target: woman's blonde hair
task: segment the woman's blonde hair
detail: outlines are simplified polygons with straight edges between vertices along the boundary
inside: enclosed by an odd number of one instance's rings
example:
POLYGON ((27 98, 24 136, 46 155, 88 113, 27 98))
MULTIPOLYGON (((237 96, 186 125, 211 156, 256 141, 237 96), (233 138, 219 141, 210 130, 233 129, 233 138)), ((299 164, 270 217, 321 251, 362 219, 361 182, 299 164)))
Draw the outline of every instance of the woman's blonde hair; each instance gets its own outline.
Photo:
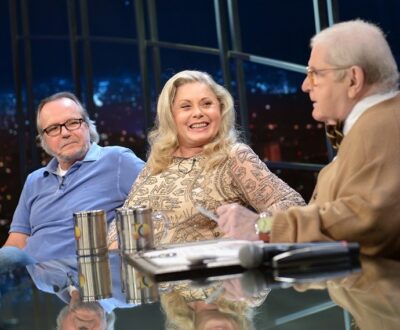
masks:
MULTIPOLYGON (((183 295, 177 291, 171 291, 171 292, 161 295, 160 300, 163 310, 166 316, 166 330, 196 330, 196 315, 192 308, 189 307, 188 303, 183 295)), ((238 327, 238 329, 245 330, 251 330, 255 328, 252 319, 254 314, 252 308, 244 301, 231 301, 219 296, 213 303, 217 306, 219 312, 225 315, 225 317, 233 321, 238 327)))
POLYGON ((160 173, 170 165, 175 151, 179 145, 176 127, 172 113, 172 105, 178 88, 183 85, 190 83, 202 83, 208 86, 216 96, 220 104, 221 112, 221 124, 218 132, 214 139, 203 148, 203 154, 207 160, 204 164, 205 168, 210 168, 223 161, 227 158, 233 145, 238 142, 238 133, 235 127, 235 115, 233 99, 229 92, 222 86, 216 83, 210 75, 204 72, 186 70, 178 73, 171 77, 166 83, 159 97, 157 107, 157 114, 154 128, 150 132, 148 136, 150 151, 148 158, 148 164, 152 174, 160 173))

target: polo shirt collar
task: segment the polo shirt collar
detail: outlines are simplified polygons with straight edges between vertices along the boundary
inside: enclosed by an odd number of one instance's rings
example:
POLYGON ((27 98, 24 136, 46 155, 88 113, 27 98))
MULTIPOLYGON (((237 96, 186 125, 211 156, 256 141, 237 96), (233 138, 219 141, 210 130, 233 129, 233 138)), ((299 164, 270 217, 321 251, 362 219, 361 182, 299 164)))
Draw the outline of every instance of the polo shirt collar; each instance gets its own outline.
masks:
MULTIPOLYGON (((90 147, 83 160, 78 162, 89 162, 98 160, 100 157, 102 147, 96 144, 98 143, 92 142, 90 147)), ((57 173, 58 161, 54 156, 50 161, 45 168, 44 175, 45 176, 49 175, 48 174, 48 173, 52 173, 56 174, 57 173)))

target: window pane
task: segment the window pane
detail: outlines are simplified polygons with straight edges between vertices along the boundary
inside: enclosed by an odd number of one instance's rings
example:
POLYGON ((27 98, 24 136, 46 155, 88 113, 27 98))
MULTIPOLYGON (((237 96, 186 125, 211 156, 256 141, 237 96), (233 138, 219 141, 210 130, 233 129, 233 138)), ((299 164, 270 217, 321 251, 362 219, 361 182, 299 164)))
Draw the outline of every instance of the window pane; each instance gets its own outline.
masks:
POLYGON ((300 1, 296 0, 264 1, 251 1, 251 5, 248 1, 238 1, 243 51, 252 54, 296 63, 305 65, 308 60, 309 46, 309 39, 315 32, 315 28, 313 12, 313 1, 309 0, 300 1))
POLYGON ((252 145, 260 157, 265 160, 316 163, 328 163, 324 125, 315 121, 311 116, 312 108, 308 95, 301 91, 301 85, 304 75, 283 70, 266 67, 261 65, 248 63, 245 67, 246 83, 250 131, 252 145))
POLYGON ((168 79, 174 74, 180 71, 185 70, 196 70, 205 71, 212 75, 214 79, 220 83, 222 83, 222 75, 220 67, 220 61, 218 56, 205 54, 194 53, 187 51, 179 51, 175 50, 163 49, 161 52, 161 57, 163 77, 164 82, 168 79))
POLYGON ((216 31, 214 8, 214 1, 210 0, 192 1, 180 0, 156 1, 158 25, 159 40, 163 41, 180 43, 211 47, 218 47, 216 31))
POLYGON ((93 96, 96 109, 95 118, 101 138, 101 142, 105 145, 118 145, 125 146, 134 150, 137 155, 143 158, 145 157, 144 143, 146 134, 144 124, 144 114, 141 83, 137 53, 137 47, 132 45, 108 43, 97 43, 92 43, 94 87, 93 96))
POLYGON ((9 17, 7 13, 9 13, 8 2, 4 1, 0 1, 0 42, 4 46, 0 48, 0 136, 1 143, 0 154, 0 248, 3 244, 8 236, 8 231, 14 210, 17 204, 21 186, 20 177, 20 159, 19 155, 16 110, 15 93, 13 89, 12 58, 11 60, 10 44, 9 17))
MULTIPOLYGON (((46 37, 64 36, 68 35, 68 20, 67 1, 57 1, 36 0, 32 1, 27 1, 29 13, 29 27, 31 36, 48 36, 46 37)), ((22 19, 21 15, 18 19, 22 19)))
POLYGON ((89 27, 91 36, 109 36, 113 37, 136 38, 136 28, 135 17, 134 0, 88 0, 88 13, 89 27))
POLYGON ((318 174, 318 171, 303 170, 281 169, 274 169, 270 168, 276 175, 287 183, 291 187, 301 194, 305 201, 308 202, 310 201, 316 182, 318 174))

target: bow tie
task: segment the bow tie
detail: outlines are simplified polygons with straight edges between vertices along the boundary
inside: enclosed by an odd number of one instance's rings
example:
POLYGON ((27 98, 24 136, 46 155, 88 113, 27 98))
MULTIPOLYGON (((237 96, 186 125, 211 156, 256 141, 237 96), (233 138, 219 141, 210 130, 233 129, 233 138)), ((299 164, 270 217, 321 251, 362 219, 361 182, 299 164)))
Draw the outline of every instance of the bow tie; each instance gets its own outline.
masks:
POLYGON ((343 124, 341 123, 339 123, 335 125, 326 125, 326 134, 331 143, 333 148, 337 150, 339 147, 342 140, 344 136, 342 132, 343 124))

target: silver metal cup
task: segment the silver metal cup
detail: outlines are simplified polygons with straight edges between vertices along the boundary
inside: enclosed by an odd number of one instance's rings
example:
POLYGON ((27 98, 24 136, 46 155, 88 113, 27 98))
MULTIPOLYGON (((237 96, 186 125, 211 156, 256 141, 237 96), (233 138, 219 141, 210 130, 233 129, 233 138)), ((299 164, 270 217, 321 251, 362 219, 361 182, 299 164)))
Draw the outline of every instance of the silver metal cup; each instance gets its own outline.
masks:
POLYGON ((81 298, 83 302, 90 302, 102 299, 110 298, 112 295, 111 274, 108 254, 95 256, 78 256, 79 287, 81 298))
POLYGON ((156 282, 154 282, 148 277, 136 270, 130 265, 123 260, 122 259, 121 268, 121 276, 122 292, 125 294, 127 303, 140 304, 146 304, 155 302, 159 300, 158 286, 156 282))
POLYGON ((107 227, 106 214, 104 210, 88 210, 90 211, 85 211, 74 213, 75 232, 76 248, 76 252, 78 256, 102 255, 108 252, 107 245, 107 227))
POLYGON ((154 248, 154 232, 152 218, 152 210, 146 207, 139 206, 132 208, 120 208, 116 209, 116 218, 119 244, 120 250, 124 253, 130 253, 138 251, 149 250, 154 248))

